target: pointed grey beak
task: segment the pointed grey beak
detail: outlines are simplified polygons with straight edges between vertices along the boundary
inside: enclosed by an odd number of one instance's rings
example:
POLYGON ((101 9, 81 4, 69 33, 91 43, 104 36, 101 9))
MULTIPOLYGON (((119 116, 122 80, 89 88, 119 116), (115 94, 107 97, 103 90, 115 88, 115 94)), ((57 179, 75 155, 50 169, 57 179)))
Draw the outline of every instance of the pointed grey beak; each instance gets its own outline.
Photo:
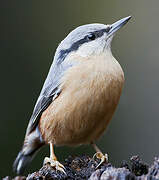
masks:
POLYGON ((127 16, 129 17, 126 17, 116 22, 111 25, 110 24, 110 29, 108 33, 108 35, 112 35, 123 26, 131 19, 131 16, 127 16))

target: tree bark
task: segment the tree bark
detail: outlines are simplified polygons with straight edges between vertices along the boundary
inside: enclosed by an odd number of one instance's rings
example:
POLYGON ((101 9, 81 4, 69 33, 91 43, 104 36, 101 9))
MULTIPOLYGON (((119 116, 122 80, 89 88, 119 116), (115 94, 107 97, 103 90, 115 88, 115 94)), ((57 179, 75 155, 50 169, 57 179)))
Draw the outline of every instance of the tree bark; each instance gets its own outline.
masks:
MULTIPOLYGON (((67 180, 65 179, 74 180, 88 180, 86 179, 93 180, 150 180, 159 180, 159 158, 155 157, 153 164, 149 166, 149 165, 142 161, 139 157, 140 156, 134 156, 130 158, 129 162, 125 161, 122 162, 120 167, 116 168, 110 163, 104 163, 99 167, 96 170, 97 164, 98 166, 99 160, 97 159, 93 159, 87 156, 75 157, 69 156, 65 161, 63 164, 65 167, 66 174, 65 174, 54 169, 48 164, 42 167, 40 170, 28 175, 27 177, 22 176, 18 176, 12 179, 17 180, 67 180)), ((8 177, 3 178, 3 180, 10 180, 13 178, 6 176, 8 177)))

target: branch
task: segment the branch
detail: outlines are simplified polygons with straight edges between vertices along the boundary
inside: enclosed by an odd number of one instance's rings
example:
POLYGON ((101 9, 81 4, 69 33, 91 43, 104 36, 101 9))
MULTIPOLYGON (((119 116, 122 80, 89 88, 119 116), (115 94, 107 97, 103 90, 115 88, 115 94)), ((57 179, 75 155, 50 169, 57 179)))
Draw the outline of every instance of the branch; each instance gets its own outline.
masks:
MULTIPOLYGON (((48 165, 43 166, 39 171, 33 173, 28 175, 27 177, 22 176, 24 177, 17 176, 14 180, 45 180, 43 179, 50 180, 59 180, 74 179, 83 180, 87 179, 92 180, 129 180, 136 180, 155 179, 155 180, 159 179, 159 158, 155 158, 153 163, 150 167, 137 156, 133 156, 130 160, 129 165, 127 161, 123 161, 120 167, 116 168, 109 163, 103 163, 97 170, 96 168, 99 162, 99 160, 97 159, 93 159, 87 156, 75 157, 70 156, 66 159, 65 160, 64 165, 66 169, 66 175, 61 172, 58 172, 48 165)), ((11 178, 10 177, 6 177, 2 179, 5 180, 11 180, 11 178)))

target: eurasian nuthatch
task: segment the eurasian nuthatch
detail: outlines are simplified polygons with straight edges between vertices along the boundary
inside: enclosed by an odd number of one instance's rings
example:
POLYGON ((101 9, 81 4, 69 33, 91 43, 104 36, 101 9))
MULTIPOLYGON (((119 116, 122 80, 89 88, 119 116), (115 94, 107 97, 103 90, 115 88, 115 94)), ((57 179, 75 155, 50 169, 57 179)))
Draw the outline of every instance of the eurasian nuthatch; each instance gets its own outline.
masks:
POLYGON ((64 166, 58 162, 54 153, 53 145, 71 145, 92 144, 97 152, 97 156, 101 158, 101 163, 107 158, 105 154, 104 156, 94 142, 99 138, 106 128, 112 117, 118 103, 121 93, 124 81, 124 73, 119 63, 113 56, 111 52, 111 42, 115 32, 128 22, 131 17, 129 16, 118 21, 111 25, 97 24, 91 24, 83 25, 70 32, 65 39, 61 42, 56 51, 54 59, 34 109, 29 123, 27 129, 23 146, 14 163, 14 168, 19 174, 22 173, 26 165, 31 161, 33 156, 42 145, 46 144, 50 144, 50 158, 45 158, 44 163, 50 162, 49 163, 58 170, 64 171, 64 166))

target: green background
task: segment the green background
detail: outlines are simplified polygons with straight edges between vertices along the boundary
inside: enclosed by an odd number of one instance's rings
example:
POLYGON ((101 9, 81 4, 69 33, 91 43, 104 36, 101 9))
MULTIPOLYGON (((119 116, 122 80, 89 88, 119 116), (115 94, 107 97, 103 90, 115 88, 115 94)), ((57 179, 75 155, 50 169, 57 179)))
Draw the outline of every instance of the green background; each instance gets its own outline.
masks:
MULTIPOLYGON (((1 0, 0 5, 0 68, 1 84, 0 133, 0 176, 13 175, 12 170, 12 164, 17 154, 21 147, 28 121, 30 117, 35 103, 47 74, 52 61, 55 50, 59 43, 71 30, 80 25, 90 23, 99 23, 110 24, 122 18, 132 14, 132 18, 128 24, 118 32, 112 43, 112 52, 123 68, 126 80, 120 103, 106 133, 97 143, 104 152, 109 154, 110 162, 116 165, 120 164, 121 160, 126 159, 133 155, 139 154, 145 160, 149 163, 153 160, 154 156, 158 155, 159 143, 159 133, 158 129, 159 125, 159 0, 98 0, 75 0, 60 1, 50 0, 45 1, 39 0, 16 1, 1 0)), ((55 149, 57 157, 62 160, 69 155, 87 154, 92 156, 94 152, 90 146, 82 146, 77 148, 59 147, 55 149)), ((44 157, 49 154, 48 147, 45 147, 35 158, 26 172, 31 172, 41 167, 44 157)))

